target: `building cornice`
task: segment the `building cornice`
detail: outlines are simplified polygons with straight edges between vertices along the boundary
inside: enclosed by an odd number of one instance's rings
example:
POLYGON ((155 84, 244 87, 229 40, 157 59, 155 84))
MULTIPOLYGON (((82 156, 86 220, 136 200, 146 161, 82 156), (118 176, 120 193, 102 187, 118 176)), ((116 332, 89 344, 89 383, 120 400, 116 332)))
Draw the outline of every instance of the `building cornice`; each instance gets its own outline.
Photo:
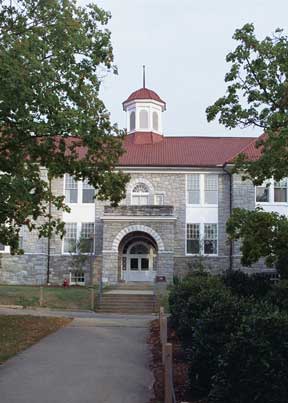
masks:
POLYGON ((104 221, 152 221, 173 221, 177 220, 177 217, 173 217, 169 216, 165 217, 165 216, 127 216, 129 215, 124 216, 110 215, 106 215, 99 218, 104 221))

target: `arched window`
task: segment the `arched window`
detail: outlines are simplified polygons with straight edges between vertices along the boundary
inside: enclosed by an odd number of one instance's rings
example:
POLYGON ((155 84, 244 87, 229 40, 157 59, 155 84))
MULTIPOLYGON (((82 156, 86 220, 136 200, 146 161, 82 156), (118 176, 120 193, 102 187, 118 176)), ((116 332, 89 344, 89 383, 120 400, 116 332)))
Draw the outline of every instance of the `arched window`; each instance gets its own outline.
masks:
POLYGON ((143 109, 140 112, 140 129, 148 129, 148 111, 143 109))
POLYGON ((135 129, 135 119, 136 121, 135 117, 135 113, 133 110, 130 114, 130 131, 136 130, 135 129))
POLYGON ((132 254, 144 254, 148 255, 149 254, 149 250, 147 246, 143 243, 135 243, 130 249, 129 253, 132 254))
POLYGON ((154 111, 152 116, 153 124, 153 129, 157 131, 159 130, 159 122, 158 113, 154 111))
POLYGON ((132 193, 132 205, 148 205, 149 201, 149 190, 147 186, 143 183, 139 183, 133 188, 132 193))

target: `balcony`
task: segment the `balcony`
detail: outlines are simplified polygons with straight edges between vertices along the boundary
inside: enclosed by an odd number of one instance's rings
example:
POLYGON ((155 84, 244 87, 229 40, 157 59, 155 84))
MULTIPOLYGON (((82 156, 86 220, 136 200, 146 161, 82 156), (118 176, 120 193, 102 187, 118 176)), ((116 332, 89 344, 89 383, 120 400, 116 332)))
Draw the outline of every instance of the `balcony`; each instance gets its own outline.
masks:
POLYGON ((120 206, 116 207, 104 206, 104 216, 117 217, 117 216, 126 217, 132 216, 135 217, 147 217, 151 216, 156 217, 168 217, 172 218, 174 215, 174 206, 160 205, 162 206, 156 205, 145 205, 141 206, 120 206))

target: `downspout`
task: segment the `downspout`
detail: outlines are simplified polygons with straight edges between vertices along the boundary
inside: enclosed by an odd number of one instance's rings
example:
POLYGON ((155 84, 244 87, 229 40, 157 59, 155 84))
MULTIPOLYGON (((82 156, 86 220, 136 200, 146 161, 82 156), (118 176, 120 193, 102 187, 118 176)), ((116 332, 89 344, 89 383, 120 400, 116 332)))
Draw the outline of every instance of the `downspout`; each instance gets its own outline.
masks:
MULTIPOLYGON (((232 212, 232 201, 233 203, 232 194, 232 175, 230 171, 228 170, 227 169, 225 164, 223 167, 223 170, 228 174, 229 180, 229 216, 231 216, 232 212)), ((231 240, 229 240, 229 270, 232 271, 233 269, 233 241, 231 240)))
POLYGON ((49 195, 48 214, 48 221, 49 227, 48 231, 47 250, 47 285, 50 285, 50 260, 51 242, 51 235, 50 231, 51 219, 52 206, 51 205, 51 179, 50 177, 48 178, 49 184, 49 195))

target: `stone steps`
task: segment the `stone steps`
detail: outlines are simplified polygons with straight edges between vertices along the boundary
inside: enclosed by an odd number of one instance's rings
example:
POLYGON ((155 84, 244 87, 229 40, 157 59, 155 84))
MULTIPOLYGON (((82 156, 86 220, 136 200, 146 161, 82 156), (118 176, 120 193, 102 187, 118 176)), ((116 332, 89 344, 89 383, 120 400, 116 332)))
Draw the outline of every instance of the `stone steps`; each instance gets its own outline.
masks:
POLYGON ((146 291, 146 294, 143 294, 144 290, 138 290, 134 288, 129 288, 125 293, 121 286, 120 288, 103 294, 100 306, 98 307, 97 312, 116 313, 146 314, 150 314, 155 312, 155 299, 153 293, 146 291), (117 293, 119 290, 119 294, 117 293))
POLYGON ((123 290, 152 290, 153 288, 150 283, 123 283, 116 287, 116 289, 123 290))

